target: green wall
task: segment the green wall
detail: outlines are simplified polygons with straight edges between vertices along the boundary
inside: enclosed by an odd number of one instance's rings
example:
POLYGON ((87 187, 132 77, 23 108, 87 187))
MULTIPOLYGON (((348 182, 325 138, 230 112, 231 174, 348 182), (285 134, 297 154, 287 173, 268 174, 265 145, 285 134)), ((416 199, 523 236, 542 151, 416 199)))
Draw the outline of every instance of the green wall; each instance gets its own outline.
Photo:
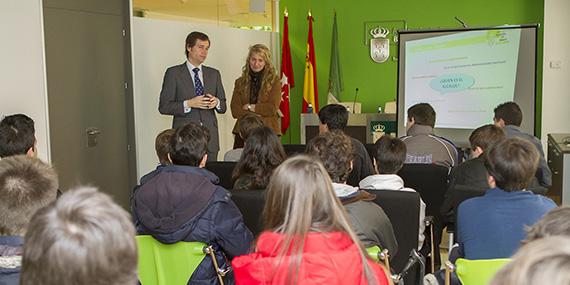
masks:
MULTIPOLYGON (((408 29, 425 29, 458 28, 462 26, 454 19, 455 15, 466 22, 469 27, 483 27, 509 24, 513 25, 538 23, 543 26, 544 0, 513 0, 491 1, 487 0, 471 1, 443 0, 436 1, 416 0, 355 0, 351 1, 341 0, 282 0, 280 4, 281 28, 283 23, 283 11, 287 8, 289 15, 289 37, 296 85, 291 91, 291 127, 283 137, 284 143, 300 143, 300 117, 308 26, 307 13, 310 8, 315 20, 313 28, 314 34, 319 102, 319 107, 326 105, 329 72, 333 14, 335 10, 337 14, 340 58, 343 75, 344 89, 339 99, 343 101, 353 101, 355 88, 359 88, 358 101, 362 103, 362 112, 375 112, 378 105, 383 106, 385 102, 395 100, 397 92, 397 61, 391 60, 381 64, 373 62, 369 55, 369 37, 365 37, 365 27, 371 27, 376 22, 384 22, 380 25, 394 28, 403 27, 402 22, 387 22, 397 20, 406 21, 408 29)), ((540 27, 538 38, 537 79, 537 133, 540 133, 542 85, 542 47, 543 33, 540 27)), ((397 47, 391 42, 391 55, 397 55, 397 47)))

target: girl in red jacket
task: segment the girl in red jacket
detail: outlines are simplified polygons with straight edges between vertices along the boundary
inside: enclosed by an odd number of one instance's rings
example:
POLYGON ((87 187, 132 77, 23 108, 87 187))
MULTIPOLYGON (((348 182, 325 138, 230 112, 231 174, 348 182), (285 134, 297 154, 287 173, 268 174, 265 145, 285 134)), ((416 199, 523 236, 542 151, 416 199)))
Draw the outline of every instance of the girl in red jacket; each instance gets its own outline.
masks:
POLYGON ((254 253, 235 258, 232 263, 237 284, 390 284, 383 268, 369 259, 358 239, 349 225, 342 205, 333 192, 332 183, 324 167, 317 159, 307 156, 297 156, 286 161, 275 170, 268 187, 267 198, 263 216, 266 231, 259 236, 254 253))

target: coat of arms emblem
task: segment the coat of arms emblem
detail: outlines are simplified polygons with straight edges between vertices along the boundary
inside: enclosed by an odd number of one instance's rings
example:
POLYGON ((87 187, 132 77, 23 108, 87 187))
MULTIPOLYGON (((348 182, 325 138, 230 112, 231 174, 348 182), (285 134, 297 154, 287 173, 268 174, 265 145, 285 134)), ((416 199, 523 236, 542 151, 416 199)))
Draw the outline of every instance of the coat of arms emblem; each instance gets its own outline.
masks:
POLYGON ((383 63, 389 58, 390 54, 390 46, 389 39, 386 38, 389 33, 389 29, 378 27, 370 30, 370 34, 374 37, 370 41, 370 55, 373 60, 378 63, 383 63))

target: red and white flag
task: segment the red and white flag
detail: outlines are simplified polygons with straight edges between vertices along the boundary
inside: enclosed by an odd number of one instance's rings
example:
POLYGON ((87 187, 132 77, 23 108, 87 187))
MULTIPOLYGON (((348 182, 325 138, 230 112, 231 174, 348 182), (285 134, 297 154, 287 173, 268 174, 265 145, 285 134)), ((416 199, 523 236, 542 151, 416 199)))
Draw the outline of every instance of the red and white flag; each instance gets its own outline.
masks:
POLYGON ((279 108, 282 114, 281 123, 281 131, 284 135, 290 125, 290 102, 289 98, 290 92, 290 88, 294 88, 294 78, 291 57, 289 40, 288 33, 288 13, 289 12, 285 11, 284 19, 284 23, 282 45, 282 57, 281 68, 281 102, 279 108))

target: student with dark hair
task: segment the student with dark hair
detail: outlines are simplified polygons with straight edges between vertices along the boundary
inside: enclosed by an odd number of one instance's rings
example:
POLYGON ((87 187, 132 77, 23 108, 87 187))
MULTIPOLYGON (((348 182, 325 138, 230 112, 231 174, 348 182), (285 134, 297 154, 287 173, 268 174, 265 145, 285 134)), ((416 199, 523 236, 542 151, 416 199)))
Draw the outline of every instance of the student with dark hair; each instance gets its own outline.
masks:
MULTIPOLYGON (((347 181, 348 184, 354 186, 358 186, 358 182, 362 179, 374 173, 374 172, 370 157, 364 145, 358 140, 351 137, 350 138, 353 148, 352 153, 354 158, 353 161, 352 170, 349 175, 347 181)), ((319 126, 319 133, 321 134, 330 131, 339 131, 343 132, 347 125, 349 115, 348 111, 344 106, 336 104, 329 104, 320 109, 318 113, 320 123, 319 126)))
POLYGON ((29 229, 25 237, 22 264, 21 285, 34 285, 38 284, 53 285, 69 285, 82 284, 105 285, 137 285, 137 248, 135 240, 135 231, 128 213, 118 205, 114 203, 108 195, 99 192, 94 188, 82 187, 66 192, 57 201, 38 211, 31 220, 29 229))
POLYGON ((319 160, 303 155, 299 155, 287 160, 275 170, 268 188, 267 199, 263 213, 265 230, 257 240, 254 253, 238 257, 232 262, 235 272, 237 284, 296 284, 300 285, 319 284, 352 284, 359 285, 370 284, 385 285, 390 284, 388 280, 389 272, 368 258, 364 248, 352 228, 346 213, 335 194, 329 176, 319 160))
MULTIPOLYGON (((374 165, 378 174, 374 174, 367 177, 360 181, 359 186, 362 189, 377 190, 404 191, 415 191, 415 190, 404 186, 404 180, 396 173, 401 169, 406 158, 406 145, 399 139, 385 135, 376 141, 374 149, 374 165)), ((424 224, 426 204, 420 199, 419 223, 418 250, 422 248, 425 238, 424 234, 425 228, 425 222, 424 224)))
POLYGON ((469 259, 486 259, 510 257, 517 249, 525 236, 525 228, 534 224, 538 221, 551 209, 556 207, 555 203, 550 199, 540 195, 536 195, 529 191, 525 191, 536 171, 539 155, 535 147, 529 142, 520 138, 512 138, 499 142, 489 150, 484 163, 488 173, 488 183, 491 189, 487 190, 483 196, 469 199, 459 205, 457 219, 457 240, 459 244, 459 255, 469 259))
POLYGON ((523 132, 520 128, 523 116, 521 109, 515 102, 506 102, 499 105, 494 109, 494 119, 495 125, 504 129, 506 134, 507 138, 518 137, 526 140, 532 143, 536 148, 539 154, 539 165, 535 176, 537 179, 539 185, 546 189, 536 189, 535 191, 542 193, 546 193, 547 189, 552 185, 552 174, 546 162, 542 144, 540 140, 532 135, 523 132))
POLYGON ((445 138, 434 135, 434 130, 436 119, 436 113, 432 106, 426 103, 420 103, 410 107, 407 111, 407 122, 406 127, 407 135, 400 139, 407 145, 407 155, 405 163, 422 164, 437 164, 446 166, 450 168, 457 165, 459 159, 457 150, 454 144, 445 138))
MULTIPOLYGON (((180 241, 195 241, 204 242, 211 245, 216 249, 217 261, 222 269, 228 268, 231 258, 246 253, 251 246, 252 235, 245 225, 241 214, 230 198, 230 193, 218 184, 219 178, 204 168, 207 158, 207 152, 209 135, 207 129, 193 122, 177 128, 171 140, 171 148, 170 157, 172 164, 160 168, 147 175, 147 179, 140 184, 135 190, 132 201, 132 210, 138 234, 147 234, 164 243, 174 243, 180 241)), ((191 284, 217 284, 217 276, 210 258, 205 258, 187 283, 191 284)), ((231 273, 225 276, 227 284, 233 284, 233 277, 231 273)))
POLYGON ((211 42, 207 35, 198 31, 194 31, 187 35, 185 46, 186 62, 169 68, 165 72, 158 108, 161 114, 173 116, 172 128, 176 128, 192 122, 202 125, 209 130, 211 137, 208 146, 208 159, 215 161, 219 150, 219 138, 216 113, 222 114, 226 112, 226 98, 219 70, 203 65, 207 57, 211 42))
POLYGON ((29 227, 30 220, 37 210, 55 201, 58 187, 58 178, 53 168, 37 159, 24 155, 14 155, 0 160, 0 213, 0 284, 18 284, 20 272, 23 238, 29 227))
POLYGON ((171 164, 169 157, 169 153, 171 152, 170 147, 170 143, 171 139, 174 134, 175 130, 173 129, 167 129, 159 133, 155 140, 155 149, 160 165, 166 165, 171 164))
POLYGON ((0 122, 0 158, 7 157, 13 155, 25 154, 34 157, 37 155, 34 122, 31 118, 23 114, 14 114, 3 118, 0 122))
POLYGON ((334 192, 344 206, 348 214, 349 221, 358 237, 367 248, 376 245, 389 250, 390 255, 395 256, 397 249, 397 243, 390 220, 380 206, 374 203, 375 195, 345 183, 347 179, 352 167, 353 156, 351 151, 352 147, 350 138, 338 130, 331 132, 326 132, 312 139, 307 146, 307 153, 313 155, 321 160, 331 179, 334 192))
POLYGON ((266 126, 263 126, 253 130, 247 139, 241 158, 234 169, 232 177, 234 181, 234 185, 233 190, 247 190, 249 189, 262 190, 266 189, 273 171, 278 166, 286 159, 286 155, 279 139, 272 129, 266 126))
POLYGON ((496 126, 490 124, 479 127, 472 132, 469 138, 471 149, 471 158, 452 169, 449 180, 448 189, 445 194, 445 198, 441 210, 442 215, 447 218, 448 222, 454 222, 454 212, 453 205, 456 194, 456 187, 466 186, 472 189, 477 189, 483 192, 489 189, 487 178, 487 170, 484 165, 485 161, 486 151, 499 142, 505 139, 505 134, 503 130, 496 126))
MULTIPOLYGON (((248 138, 253 130, 257 128, 262 127, 264 123, 260 116, 253 114, 246 114, 236 122, 236 127, 238 135, 244 143, 248 138)), ((224 156, 224 161, 239 161, 244 148, 243 147, 237 148, 227 151, 224 156)))

